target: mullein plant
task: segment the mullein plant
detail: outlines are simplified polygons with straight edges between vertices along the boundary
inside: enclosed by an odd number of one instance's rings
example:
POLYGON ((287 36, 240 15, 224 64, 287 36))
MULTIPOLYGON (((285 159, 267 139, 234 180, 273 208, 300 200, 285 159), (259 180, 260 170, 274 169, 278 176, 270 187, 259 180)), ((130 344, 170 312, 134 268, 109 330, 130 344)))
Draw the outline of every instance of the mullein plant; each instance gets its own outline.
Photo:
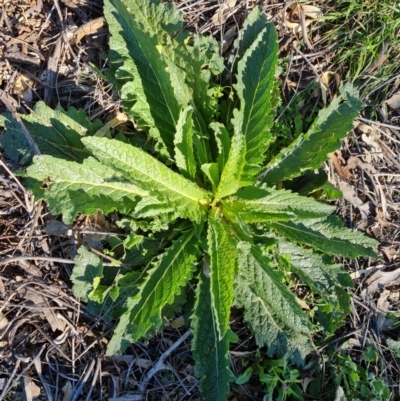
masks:
MULTIPOLYGON (((328 107, 322 110, 307 132, 300 135, 285 149, 275 146, 274 115, 280 101, 277 78, 278 47, 276 31, 260 7, 255 7, 249 14, 234 44, 235 57, 225 62, 220 53, 220 46, 213 38, 196 35, 182 30, 182 14, 170 4, 163 4, 158 0, 105 0, 105 14, 110 32, 109 70, 106 74, 120 95, 124 111, 140 130, 133 139, 121 133, 105 135, 98 122, 90 122, 82 111, 58 107, 55 111, 40 103, 35 107, 42 110, 40 119, 32 115, 22 117, 42 152, 26 170, 26 183, 39 200, 44 198, 53 214, 62 214, 65 223, 72 223, 78 215, 119 212, 121 226, 130 232, 124 240, 112 239, 126 250, 119 273, 110 273, 98 257, 82 246, 78 251, 72 276, 75 294, 96 311, 105 303, 111 317, 119 319, 107 350, 108 355, 121 354, 131 344, 160 330, 177 312, 186 314, 193 334, 192 350, 204 400, 226 400, 232 375, 229 368, 229 345, 238 340, 230 328, 230 313, 233 306, 242 310, 245 322, 269 357, 283 357, 295 364, 302 364, 310 350, 310 335, 319 330, 331 333, 340 326, 349 310, 349 297, 345 289, 353 284, 340 264, 333 263, 333 256, 352 258, 359 256, 376 257, 376 241, 344 227, 333 206, 285 189, 292 180, 318 168, 352 128, 352 122, 363 107, 352 86, 346 84, 328 107), (319 301, 311 313, 304 311, 286 283, 285 272, 289 272, 308 287, 319 301), (231 85, 222 86, 216 83, 226 67, 233 72, 231 85)), ((2 140, 5 148, 17 140, 17 130, 9 116, 2 120, 9 130, 2 140)))

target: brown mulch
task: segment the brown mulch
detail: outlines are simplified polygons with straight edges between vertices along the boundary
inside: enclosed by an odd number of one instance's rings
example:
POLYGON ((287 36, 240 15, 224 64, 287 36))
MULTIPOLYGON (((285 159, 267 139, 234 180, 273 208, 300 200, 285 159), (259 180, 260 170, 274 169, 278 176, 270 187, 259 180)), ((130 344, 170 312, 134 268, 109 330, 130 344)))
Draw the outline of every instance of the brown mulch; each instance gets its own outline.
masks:
MULTIPOLYGON (((67 401, 96 400, 201 400, 190 354, 189 333, 185 327, 178 329, 169 328, 149 341, 133 345, 123 356, 110 358, 104 356, 112 326, 103 319, 88 314, 84 305, 73 297, 69 278, 76 246, 90 234, 90 222, 80 218, 66 233, 56 234, 48 229, 50 223, 58 220, 47 212, 46 204, 36 202, 25 190, 14 173, 19 168, 0 154, 0 400, 60 400, 67 401)), ((394 390, 400 376, 400 369, 397 362, 385 345, 385 316, 390 311, 398 311, 400 302, 399 236, 400 176, 400 129, 399 112, 381 113, 381 122, 371 121, 369 116, 360 117, 341 149, 331 156, 327 168, 330 180, 346 194, 338 204, 338 213, 349 227, 363 231, 380 241, 383 258, 379 261, 362 260, 346 265, 353 276, 356 288, 353 295, 353 310, 347 326, 352 350, 361 350, 369 343, 377 344, 382 356, 387 381, 394 390)), ((101 2, 96 0, 55 0, 12 1, 4 0, 0 6, 0 94, 18 112, 27 113, 39 99, 51 106, 58 104, 84 109, 91 118, 109 119, 119 108, 110 90, 98 76, 92 65, 101 71, 106 65, 107 30, 103 20, 101 2)), ((308 24, 306 40, 288 23, 302 25, 290 2, 263 2, 265 10, 278 29, 280 56, 288 59, 287 73, 282 78, 282 93, 286 104, 290 104, 293 94, 316 82, 320 84, 313 94, 314 105, 331 99, 337 91, 337 81, 330 79, 326 88, 324 72, 330 70, 326 50, 312 41, 319 22, 308 24), (282 20, 279 13, 286 9, 286 20, 282 20), (300 50, 303 39, 306 44, 305 50, 300 50)), ((180 0, 175 2, 184 15, 187 28, 202 34, 211 34, 223 43, 225 55, 229 54, 231 44, 249 9, 259 1, 230 1, 231 7, 222 9, 219 1, 180 0)), ((247 331, 239 324, 236 331, 242 341, 232 353, 232 368, 238 376, 244 371, 239 359, 254 349, 247 331)), ((263 396, 260 385, 251 383, 245 386, 232 386, 231 398, 239 400, 261 400, 263 396)), ((393 80, 389 94, 399 91, 400 82, 393 80)), ((0 102, 0 113, 7 108, 0 102)))

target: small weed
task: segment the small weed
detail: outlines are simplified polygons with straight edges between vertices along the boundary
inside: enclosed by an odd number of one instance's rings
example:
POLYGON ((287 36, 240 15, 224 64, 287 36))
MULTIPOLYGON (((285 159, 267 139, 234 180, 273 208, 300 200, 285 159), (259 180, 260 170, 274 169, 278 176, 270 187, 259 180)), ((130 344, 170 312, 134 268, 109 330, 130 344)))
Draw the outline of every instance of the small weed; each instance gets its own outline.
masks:
POLYGON ((379 354, 373 346, 369 346, 362 354, 361 359, 357 364, 348 353, 344 349, 335 356, 331 353, 328 353, 325 363, 320 365, 316 373, 316 377, 309 385, 306 393, 312 397, 320 397, 324 396, 327 399, 335 399, 338 389, 342 389, 347 401, 361 401, 367 399, 371 401, 387 401, 390 397, 390 392, 387 386, 385 379, 376 377, 373 364, 379 362, 379 354))
POLYGON ((252 362, 253 364, 247 368, 243 374, 236 379, 236 384, 243 384, 247 382, 252 375, 258 375, 260 382, 264 385, 264 389, 266 393, 264 397, 264 401, 304 400, 301 385, 300 373, 297 369, 293 369, 284 359, 263 359, 259 350, 256 351, 256 362, 245 359, 242 361, 245 366, 252 362))

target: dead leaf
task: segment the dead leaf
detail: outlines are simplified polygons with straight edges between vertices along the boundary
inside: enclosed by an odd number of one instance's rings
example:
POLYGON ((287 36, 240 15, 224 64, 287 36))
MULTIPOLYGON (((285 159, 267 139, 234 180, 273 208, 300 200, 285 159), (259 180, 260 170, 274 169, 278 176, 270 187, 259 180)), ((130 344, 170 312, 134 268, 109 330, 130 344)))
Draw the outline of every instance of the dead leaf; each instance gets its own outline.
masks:
POLYGON ((23 99, 26 103, 31 103, 33 99, 33 93, 32 88, 34 84, 34 82, 32 79, 21 73, 16 80, 14 86, 14 90, 16 94, 23 99))
POLYGON ((339 184, 339 188, 342 192, 345 199, 355 207, 359 208, 364 204, 358 196, 353 186, 344 181, 340 181, 339 184))
POLYGON ((382 251, 389 261, 391 261, 396 258, 396 250, 391 246, 386 246, 381 248, 382 251))
POLYGON ((314 380, 316 379, 312 377, 306 377, 302 380, 302 384, 303 392, 305 393, 307 392, 307 388, 310 383, 314 380))
POLYGON ((215 26, 219 26, 225 23, 228 18, 233 14, 234 8, 236 4, 237 0, 227 0, 226 2, 222 4, 218 10, 216 11, 211 20, 212 24, 215 26))
POLYGON ((310 310, 310 308, 308 304, 302 300, 297 297, 296 296, 296 300, 298 304, 303 308, 301 309, 310 310))
POLYGON ((397 109, 400 108, 400 92, 397 92, 387 100, 386 99, 386 103, 393 109, 397 109))
POLYGON ((335 72, 331 71, 326 71, 321 73, 321 80, 317 81, 319 82, 321 94, 324 104, 325 106, 327 103, 327 95, 329 90, 330 78, 333 76, 335 79, 337 88, 340 84, 340 79, 339 75, 335 72))
POLYGON ((48 300, 48 299, 29 287, 24 287, 18 291, 20 296, 24 298, 29 301, 36 306, 42 306, 41 310, 51 327, 53 332, 58 331, 56 330, 64 331, 66 324, 63 320, 57 318, 55 310, 50 308, 55 305, 55 304, 48 300))
POLYGON ((389 305, 388 298, 390 294, 390 291, 386 290, 384 290, 380 295, 380 296, 377 303, 377 310, 378 314, 377 319, 377 325, 379 330, 381 329, 384 323, 387 314, 389 309, 389 305))
POLYGON ((382 148, 380 142, 380 137, 379 133, 375 130, 368 135, 364 133, 363 135, 362 133, 362 140, 367 144, 372 147, 374 152, 373 157, 374 158, 376 157, 382 160, 383 154, 382 148))
POLYGON ((102 17, 92 20, 81 26, 79 28, 74 31, 73 35, 70 40, 72 44, 78 44, 85 36, 99 32, 105 25, 105 19, 102 17))
POLYGON ((350 276, 353 280, 356 279, 357 279, 365 275, 368 275, 376 271, 377 270, 385 267, 385 265, 381 264, 383 265, 371 266, 365 269, 361 269, 354 272, 350 274, 350 276))
POLYGON ((372 164, 363 162, 360 158, 355 156, 351 156, 347 161, 346 169, 356 169, 357 167, 361 169, 369 171, 371 173, 377 173, 376 169, 375 168, 372 164))
POLYGON ((400 269, 389 272, 379 271, 376 272, 370 277, 365 281, 368 286, 368 290, 369 294, 373 294, 379 290, 387 286, 392 285, 396 285, 400 284, 400 269))
POLYGON ((116 116, 116 117, 109 121, 94 134, 94 136, 99 137, 110 137, 110 130, 115 128, 129 120, 126 114, 124 113, 119 112, 116 116))
POLYGON ((9 321, 8 321, 7 317, 3 315, 4 314, 0 312, 0 330, 5 329, 3 328, 7 326, 9 321))
POLYGON ((397 228, 397 225, 392 223, 388 221, 389 219, 389 215, 386 215, 386 218, 384 212, 379 208, 377 208, 376 211, 377 212, 376 215, 378 222, 379 223, 381 227, 390 227, 397 228))
POLYGON ((137 358, 135 361, 135 365, 141 368, 147 369, 148 368, 152 365, 152 361, 147 359, 141 358, 137 358))
POLYGON ((324 15, 323 14, 320 8, 311 5, 303 4, 302 7, 304 13, 306 17, 310 18, 315 20, 320 18, 324 15))
POLYGON ((48 222, 45 227, 44 230, 47 234, 57 236, 64 234, 64 235, 68 233, 69 228, 63 222, 53 219, 48 222))
POLYGON ((345 162, 341 154, 340 150, 337 151, 328 155, 328 156, 332 162, 334 168, 336 173, 344 180, 353 180, 354 178, 352 174, 344 166, 345 162))
POLYGON ((228 50, 232 43, 236 35, 236 31, 237 29, 236 25, 226 31, 223 37, 222 44, 222 54, 223 54, 228 50))
POLYGON ((367 202, 360 206, 359 205, 359 210, 361 215, 361 219, 363 220, 367 220, 369 216, 374 209, 374 208, 373 204, 369 201, 367 201, 367 202))
POLYGON ((62 390, 63 394, 64 394, 63 401, 69 401, 72 397, 73 391, 73 387, 70 381, 67 381, 64 386, 63 386, 61 390, 62 390))
POLYGON ((32 401, 34 397, 35 398, 39 396, 40 396, 41 392, 40 388, 35 384, 29 376, 24 376, 24 389, 25 397, 26 401, 32 401))
POLYGON ((312 22, 322 17, 322 11, 318 7, 312 6, 302 5, 296 2, 285 9, 281 14, 281 18, 287 27, 291 29, 295 33, 301 33, 304 28, 309 26, 312 22), (301 14, 305 17, 305 21, 301 21, 301 14))
POLYGON ((354 125, 355 127, 356 128, 363 133, 366 134, 370 135, 371 134, 378 134, 378 129, 377 131, 376 127, 364 123, 358 122, 360 121, 355 121, 354 125))
POLYGON ((185 321, 183 317, 184 316, 181 316, 177 318, 170 322, 170 324, 173 328, 177 329, 185 326, 185 321))

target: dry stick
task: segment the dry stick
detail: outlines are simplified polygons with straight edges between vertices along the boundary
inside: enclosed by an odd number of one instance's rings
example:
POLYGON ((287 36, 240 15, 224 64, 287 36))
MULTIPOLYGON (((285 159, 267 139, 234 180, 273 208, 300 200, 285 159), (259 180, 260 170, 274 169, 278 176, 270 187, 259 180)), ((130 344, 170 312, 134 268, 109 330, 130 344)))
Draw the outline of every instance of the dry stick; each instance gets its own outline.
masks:
POLYGON ((370 120, 362 117, 358 117, 357 119, 364 122, 371 124, 375 124, 381 126, 395 130, 399 130, 400 132, 400 127, 391 125, 389 124, 382 123, 377 121, 370 120))
POLYGON ((305 22, 305 15, 304 13, 301 5, 298 5, 298 12, 300 23, 302 30, 302 32, 304 44, 308 49, 309 50, 314 50, 314 49, 308 38, 305 22))
POLYGON ((169 369, 164 363, 166 358, 188 338, 191 334, 191 330, 189 330, 181 337, 161 355, 155 366, 146 374, 144 379, 141 383, 138 391, 143 394, 147 387, 149 382, 154 375, 159 371, 165 369, 169 369))
POLYGON ((49 384, 44 376, 42 372, 42 366, 41 361, 39 357, 36 357, 33 362, 36 370, 38 374, 40 380, 45 390, 47 397, 48 401, 53 401, 53 396, 51 390, 51 388, 49 384))
POLYGON ((19 257, 14 257, 2 259, 0 259, 0 265, 15 262, 29 260, 41 260, 45 261, 63 263, 70 264, 74 264, 74 261, 69 259, 58 258, 54 257, 50 257, 30 256, 17 256, 19 257))
POLYGON ((362 331, 364 329, 362 328, 354 330, 351 332, 346 334, 339 337, 334 340, 330 341, 326 344, 318 349, 319 352, 323 351, 326 348, 330 345, 338 342, 344 339, 362 331))
MULTIPOLYGON (((37 358, 39 358, 45 349, 47 347, 44 345, 43 344, 41 348, 33 359, 33 360, 29 362, 29 363, 18 375, 15 379, 15 383, 17 383, 18 382, 20 378, 25 376, 26 372, 28 372, 32 366, 35 362, 37 358)), ((0 400, 2 400, 1 396, 0 395, 0 400)), ((20 361, 19 359, 18 361, 20 361)))
POLYGON ((1 159, 0 158, 0 163, 1 165, 14 180, 15 182, 18 186, 21 191, 25 194, 26 194, 26 190, 25 189, 22 185, 21 183, 13 173, 1 159))
POLYGON ((3 400, 14 377, 15 376, 21 362, 21 360, 19 359, 17 359, 15 366, 11 375, 4 388, 0 396, 0 401, 3 400))
POLYGON ((66 359, 70 362, 72 362, 72 361, 67 354, 65 354, 59 346, 55 343, 53 339, 44 332, 35 322, 31 322, 31 323, 39 332, 60 354, 66 359))
POLYGON ((314 72, 319 83, 323 85, 326 91, 327 90, 328 92, 329 88, 328 87, 320 76, 320 75, 318 71, 315 67, 308 59, 305 54, 298 49, 295 45, 292 45, 293 49, 299 54, 303 57, 306 62, 314 72))
POLYGON ((97 381, 97 376, 98 378, 101 367, 101 358, 97 358, 97 364, 96 368, 92 381, 90 388, 85 401, 90 401, 94 389, 97 381))
POLYGON ((92 372, 96 361, 93 358, 92 360, 89 367, 81 381, 77 386, 75 389, 75 390, 69 401, 76 401, 79 397, 81 394, 83 388, 88 381, 89 377, 92 372))

